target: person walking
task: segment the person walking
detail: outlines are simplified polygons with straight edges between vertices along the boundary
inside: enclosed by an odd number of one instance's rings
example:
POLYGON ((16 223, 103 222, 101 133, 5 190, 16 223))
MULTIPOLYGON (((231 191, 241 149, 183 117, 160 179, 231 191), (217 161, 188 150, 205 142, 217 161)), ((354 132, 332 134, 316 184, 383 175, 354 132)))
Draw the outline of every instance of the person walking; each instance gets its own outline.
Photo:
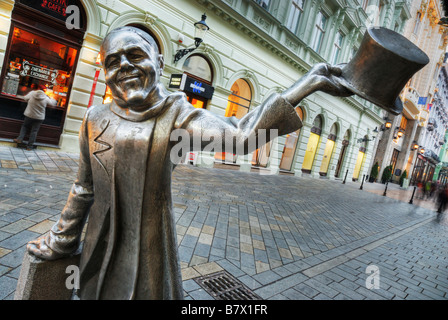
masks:
POLYGON ((440 189, 438 196, 438 201, 437 218, 439 221, 444 211, 445 211, 448 200, 448 187, 446 186, 445 186, 441 188, 440 189))
POLYGON ((43 122, 45 118, 45 111, 47 106, 55 106, 57 103, 57 101, 47 96, 46 92, 45 94, 46 87, 42 85, 39 85, 37 90, 31 91, 24 97, 24 100, 28 102, 26 108, 24 112, 25 119, 23 123, 18 137, 14 140, 18 145, 22 143, 26 133, 30 130, 28 142, 26 150, 32 150, 40 127, 43 122))

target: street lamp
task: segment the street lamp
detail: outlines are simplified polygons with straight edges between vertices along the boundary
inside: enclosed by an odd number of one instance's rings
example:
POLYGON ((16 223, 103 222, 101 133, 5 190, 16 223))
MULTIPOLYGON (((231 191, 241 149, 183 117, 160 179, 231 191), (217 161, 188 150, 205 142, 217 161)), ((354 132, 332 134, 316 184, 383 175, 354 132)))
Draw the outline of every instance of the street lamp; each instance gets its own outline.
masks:
POLYGON ((210 28, 209 27, 206 23, 205 21, 207 17, 205 13, 201 16, 201 21, 194 23, 195 31, 194 37, 195 41, 195 47, 187 49, 181 49, 177 51, 175 56, 174 59, 174 64, 187 54, 197 49, 202 42, 207 32, 210 28))
POLYGON ((387 116, 382 119, 386 121, 384 125, 385 127, 385 129, 390 129, 392 126, 392 122, 388 117, 389 116, 387 116))
POLYGON ((411 147, 411 151, 413 151, 417 150, 419 146, 417 142, 415 141, 413 141, 411 147))

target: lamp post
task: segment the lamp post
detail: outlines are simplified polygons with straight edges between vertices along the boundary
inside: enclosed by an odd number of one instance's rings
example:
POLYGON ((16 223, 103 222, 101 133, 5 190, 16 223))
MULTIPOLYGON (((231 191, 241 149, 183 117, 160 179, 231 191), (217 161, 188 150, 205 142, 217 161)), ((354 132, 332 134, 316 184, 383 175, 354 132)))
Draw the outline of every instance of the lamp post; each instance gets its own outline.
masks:
POLYGON ((174 64, 187 54, 190 53, 199 47, 199 46, 203 41, 204 38, 207 32, 210 28, 209 27, 206 23, 205 21, 207 17, 205 13, 201 16, 201 21, 194 23, 195 31, 194 40, 195 38, 195 44, 194 42, 195 47, 186 49, 181 49, 176 52, 174 59, 174 64))
POLYGON ((360 190, 363 190, 363 185, 365 177, 365 173, 363 176, 362 182, 360 188, 360 190))
POLYGON ((344 180, 343 179, 343 184, 347 183, 346 182, 347 175, 348 173, 348 169, 347 169, 344 180))

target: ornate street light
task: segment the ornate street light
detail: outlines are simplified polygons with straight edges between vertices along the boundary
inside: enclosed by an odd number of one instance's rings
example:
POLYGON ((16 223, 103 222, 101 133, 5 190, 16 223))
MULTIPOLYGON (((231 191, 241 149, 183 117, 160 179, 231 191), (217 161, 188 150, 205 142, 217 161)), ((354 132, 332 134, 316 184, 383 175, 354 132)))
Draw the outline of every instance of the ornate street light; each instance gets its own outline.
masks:
POLYGON ((424 154, 425 152, 425 148, 424 147, 420 147, 420 154, 424 154))
POLYGON ((177 51, 175 56, 174 59, 174 64, 187 54, 197 49, 202 42, 207 32, 210 28, 209 27, 206 23, 205 21, 207 17, 205 13, 201 16, 201 21, 194 23, 195 31, 194 37, 195 41, 195 47, 187 49, 181 49, 177 51))

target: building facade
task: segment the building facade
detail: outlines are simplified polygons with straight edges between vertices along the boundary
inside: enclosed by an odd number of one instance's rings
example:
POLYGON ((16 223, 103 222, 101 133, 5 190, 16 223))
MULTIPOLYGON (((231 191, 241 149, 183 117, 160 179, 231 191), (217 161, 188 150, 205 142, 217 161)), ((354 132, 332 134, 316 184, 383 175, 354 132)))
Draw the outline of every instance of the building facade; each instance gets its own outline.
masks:
POLYGON ((433 151, 438 155, 439 161, 436 166, 432 181, 438 181, 444 184, 447 184, 448 168, 448 153, 447 155, 448 144, 448 79, 447 60, 448 54, 445 54, 444 63, 439 74, 437 85, 431 107, 430 118, 434 123, 432 124, 433 130, 428 135, 433 138, 433 141, 429 141, 426 145, 433 146, 435 150, 433 151))
MULTIPOLYGON (((194 107, 205 108, 220 115, 240 118, 257 106, 271 94, 286 89, 318 62, 347 63, 356 52, 368 26, 382 26, 404 33, 406 20, 411 18, 409 1, 397 1, 275 0, 141 0, 137 1, 81 0, 54 1, 4 0, 0 3, 0 138, 6 144, 19 133, 24 105, 22 97, 37 84, 46 84, 58 102, 58 107, 50 110, 37 139, 42 145, 57 147, 66 151, 78 152, 78 132, 87 107, 105 102, 110 99, 103 74, 96 62, 101 42, 107 32, 119 26, 134 25, 152 34, 165 58, 165 67, 162 80, 170 91, 183 90, 194 107), (203 42, 197 49, 179 59, 174 59, 178 50, 193 47, 194 24, 205 12, 210 29, 203 42)), ((298 131, 278 138, 246 157, 226 153, 206 152, 189 155, 187 160, 202 166, 224 166, 243 171, 256 170, 269 173, 306 174, 314 177, 360 179, 369 171, 378 142, 374 130, 382 125, 385 114, 381 109, 356 96, 341 98, 318 92, 304 99, 296 110, 305 125, 298 131)))
POLYGON ((430 110, 436 91, 437 78, 442 66, 448 38, 447 29, 437 24, 444 15, 440 1, 428 0, 413 0, 409 6, 411 17, 404 27, 403 35, 425 52, 430 59, 429 63, 412 77, 401 93, 400 97, 404 106, 402 114, 395 117, 388 115, 383 119, 392 123, 390 129, 383 129, 374 160, 379 166, 380 178, 385 167, 392 166, 393 173, 392 181, 398 182, 404 171, 411 184, 424 180, 431 180, 438 161, 439 146, 439 137, 444 134, 443 128, 444 124, 434 131, 434 124, 444 123, 439 118, 435 119, 440 113, 434 112, 430 110))

